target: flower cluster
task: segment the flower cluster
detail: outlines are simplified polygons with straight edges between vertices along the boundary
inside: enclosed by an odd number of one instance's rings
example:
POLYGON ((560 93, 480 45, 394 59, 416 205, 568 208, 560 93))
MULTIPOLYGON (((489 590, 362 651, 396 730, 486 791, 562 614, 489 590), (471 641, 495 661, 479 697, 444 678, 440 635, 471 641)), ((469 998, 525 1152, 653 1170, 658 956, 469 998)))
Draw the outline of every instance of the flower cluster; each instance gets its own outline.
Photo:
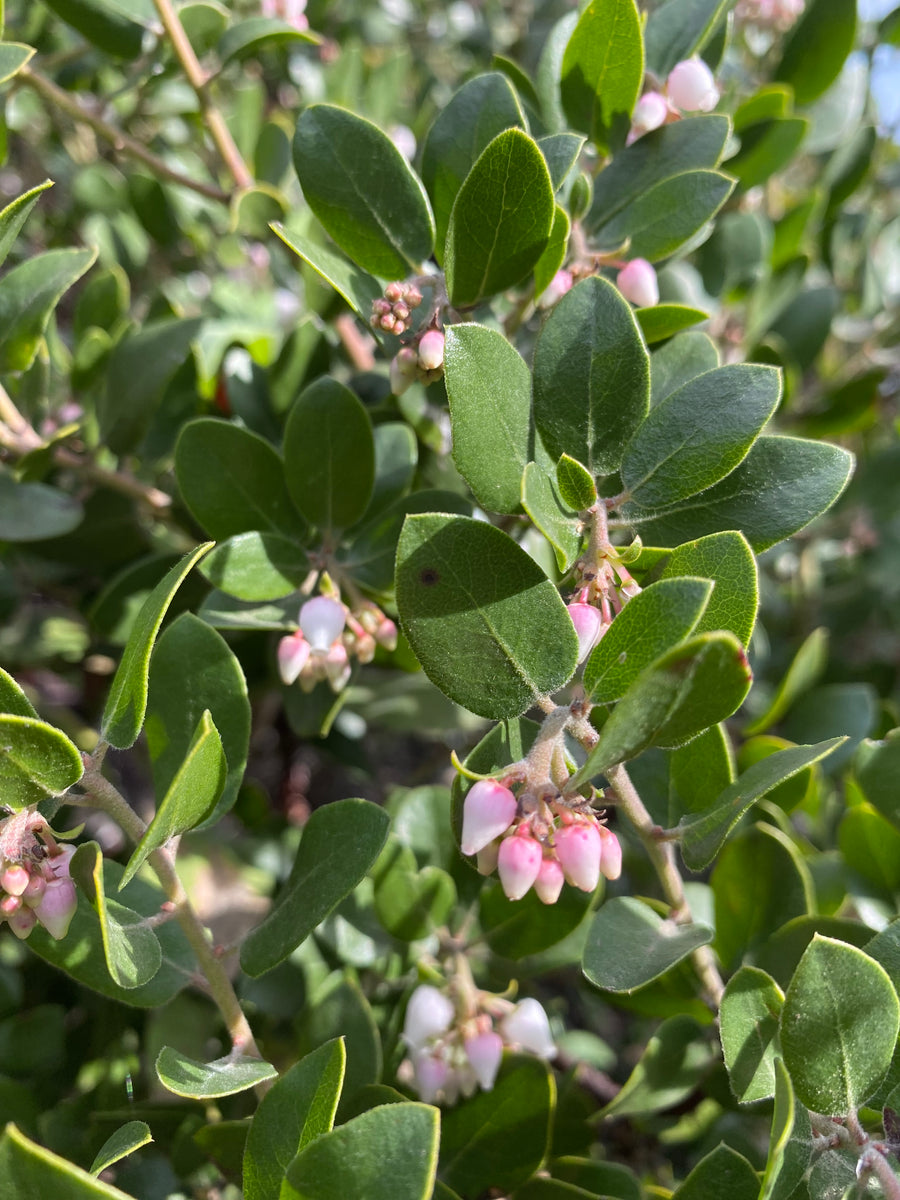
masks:
POLYGON ((261 16, 273 18, 280 18, 298 30, 303 31, 309 28, 309 22, 305 12, 307 0, 261 0, 261 16))
POLYGON ((482 779, 473 784, 464 800, 461 848, 465 855, 476 855, 479 873, 490 874, 496 869, 504 892, 510 900, 519 900, 533 887, 542 903, 555 904, 565 881, 587 893, 596 890, 601 874, 613 881, 621 872, 621 849, 617 839, 586 804, 575 809, 560 798, 546 799, 523 789, 518 798, 509 788, 493 779, 482 779))
POLYGON ((739 21, 757 26, 762 29, 772 29, 779 32, 784 32, 790 28, 804 11, 804 0, 739 0, 735 10, 735 16, 739 21))
POLYGON ((341 691, 347 684, 351 671, 351 658, 356 657, 360 663, 369 663, 374 656, 377 643, 390 651, 397 647, 397 626, 373 603, 365 601, 354 612, 333 595, 320 595, 305 601, 299 612, 299 630, 281 639, 277 652, 280 677, 287 686, 298 681, 303 691, 310 692, 319 681, 327 681, 335 693, 341 691))
POLYGON ((443 374, 444 344, 444 333, 437 329, 433 328, 423 333, 414 343, 402 347, 390 364, 390 380, 393 393, 399 396, 416 380, 427 385, 441 378, 443 374))
POLYGON ((720 94, 711 71, 701 59, 695 57, 676 64, 667 77, 664 92, 650 90, 640 97, 634 109, 628 140, 629 144, 646 133, 672 120, 677 120, 682 113, 709 112, 717 106, 720 94))
POLYGON ((475 1004, 463 1017, 447 993, 425 983, 414 990, 407 1005, 403 1036, 409 1055, 399 1074, 415 1088, 421 1100, 427 1103, 443 1102, 451 1106, 460 1096, 469 1097, 479 1087, 488 1092, 493 1088, 504 1048, 527 1051, 550 1060, 557 1054, 547 1016, 539 1001, 529 998, 515 1004, 500 997, 479 993, 475 1004))
POLYGON ((43 818, 34 810, 23 810, 0 821, 0 921, 5 920, 17 938, 26 939, 37 924, 41 924, 55 940, 65 937, 77 906, 77 894, 69 873, 69 865, 74 848, 70 846, 59 846, 43 818))
POLYGON ((404 333, 409 328, 412 311, 422 302, 422 294, 414 284, 397 281, 388 284, 385 289, 384 296, 373 300, 370 323, 374 328, 397 335, 404 333))

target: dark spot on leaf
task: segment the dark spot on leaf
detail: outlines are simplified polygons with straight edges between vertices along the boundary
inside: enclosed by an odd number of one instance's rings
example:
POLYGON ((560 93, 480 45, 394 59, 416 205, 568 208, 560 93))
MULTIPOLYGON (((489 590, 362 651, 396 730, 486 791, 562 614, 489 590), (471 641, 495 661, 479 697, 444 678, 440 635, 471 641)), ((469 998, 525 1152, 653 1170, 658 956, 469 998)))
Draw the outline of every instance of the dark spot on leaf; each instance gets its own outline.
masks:
POLYGON ((422 585, 427 587, 431 587, 437 584, 440 580, 440 572, 434 568, 423 568, 419 574, 419 580, 422 585))

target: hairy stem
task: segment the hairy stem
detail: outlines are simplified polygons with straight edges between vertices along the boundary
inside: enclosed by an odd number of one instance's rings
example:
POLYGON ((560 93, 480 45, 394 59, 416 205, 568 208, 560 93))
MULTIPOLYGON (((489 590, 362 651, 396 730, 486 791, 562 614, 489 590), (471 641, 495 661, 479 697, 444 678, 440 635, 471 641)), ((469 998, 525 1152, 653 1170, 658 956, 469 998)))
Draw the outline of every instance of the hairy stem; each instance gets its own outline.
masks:
POLYGON ((205 125, 221 157, 238 188, 252 187, 253 177, 234 141, 222 114, 212 101, 207 85, 208 78, 199 62, 171 0, 154 0, 155 7, 174 51, 190 84, 198 97, 205 125))
POLYGON ((873 1174, 877 1177, 880 1184, 886 1200, 900 1200, 900 1182, 890 1165, 880 1150, 870 1144, 861 1156, 860 1164, 862 1173, 873 1174))
MULTIPOLYGON (((673 845, 669 842, 660 842, 655 835, 655 825, 632 782, 625 767, 621 764, 605 772, 618 800, 618 806, 635 829, 656 872, 666 899, 674 911, 676 920, 686 924, 692 920, 690 908, 685 895, 682 878, 677 866, 673 845)), ((708 946, 702 946, 693 951, 691 957, 710 1006, 717 1011, 724 991, 724 985, 712 952, 708 946)))
MULTIPOLYGON (((210 941, 206 930, 190 903, 176 870, 172 854, 167 848, 160 848, 150 854, 149 860, 168 899, 174 906, 174 915, 194 953, 200 970, 208 983, 210 994, 223 1018, 234 1048, 252 1056, 261 1057, 251 1029, 223 965, 210 941)), ((89 761, 80 785, 94 807, 110 816, 136 844, 147 830, 145 824, 131 808, 116 787, 102 775, 98 765, 89 761)))
POLYGON ((80 105, 76 99, 37 71, 25 65, 15 76, 16 84, 22 84, 29 87, 58 109, 64 112, 76 121, 86 125, 118 151, 142 162, 158 177, 174 184, 185 187, 218 202, 228 203, 229 195, 214 184, 195 179, 171 167, 161 158, 146 148, 144 144, 80 105))

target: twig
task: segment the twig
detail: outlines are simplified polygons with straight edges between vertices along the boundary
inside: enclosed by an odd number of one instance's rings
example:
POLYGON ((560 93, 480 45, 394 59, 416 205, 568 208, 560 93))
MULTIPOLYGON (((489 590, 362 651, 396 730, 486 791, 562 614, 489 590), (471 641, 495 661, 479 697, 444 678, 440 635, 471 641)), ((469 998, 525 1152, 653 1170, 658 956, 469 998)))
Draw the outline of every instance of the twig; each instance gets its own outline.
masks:
POLYGON ((252 187, 254 180, 230 132, 222 114, 212 101, 207 86, 209 79, 199 62, 182 24, 170 0, 154 0, 155 7, 182 68, 199 101, 205 125, 223 161, 228 168, 238 188, 252 187))
POLYGON ((17 73, 15 81, 31 88, 56 107, 79 122, 88 126, 103 139, 112 144, 115 150, 143 162, 155 175, 174 184, 185 187, 218 202, 228 204, 230 196, 216 185, 197 180, 171 167, 161 158, 146 148, 142 143, 83 107, 69 94, 41 74, 24 65, 17 73))

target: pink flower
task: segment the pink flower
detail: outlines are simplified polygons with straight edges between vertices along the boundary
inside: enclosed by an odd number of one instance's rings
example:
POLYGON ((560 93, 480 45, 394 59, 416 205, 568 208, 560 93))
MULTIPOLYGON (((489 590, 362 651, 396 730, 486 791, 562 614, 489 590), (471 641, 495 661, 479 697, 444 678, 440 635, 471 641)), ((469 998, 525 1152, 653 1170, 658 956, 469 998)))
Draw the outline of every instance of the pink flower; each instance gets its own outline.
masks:
POLYGON ((561 892, 564 881, 564 872, 558 860, 554 858, 544 858, 534 885, 535 891, 542 903, 550 905, 556 902, 561 892))
POLYGON ((596 823, 579 822, 564 827, 556 833, 554 843, 555 850, 567 881, 579 889, 590 893, 595 890, 599 881, 602 850, 602 841, 596 823))
POLYGON ((492 1090, 502 1058, 503 1042, 499 1034, 492 1032, 486 1032, 465 1040, 465 1051, 472 1068, 482 1089, 486 1091, 492 1090))
POLYGON ((0 888, 10 895, 18 897, 23 895, 29 882, 30 876, 28 871, 19 864, 9 864, 0 875, 0 888))
POLYGON ((629 144, 644 134, 657 128, 664 124, 669 114, 669 106, 664 96, 657 92, 651 91, 644 94, 638 101, 633 112, 631 128, 628 139, 629 144))
POLYGON ((320 595, 306 601, 300 609, 299 620, 300 629, 309 642, 312 651, 327 652, 341 635, 345 622, 345 613, 342 605, 337 601, 329 597, 320 595))
POLYGON ((279 673, 284 684, 291 685, 296 681, 310 656, 310 645, 299 631, 281 638, 278 647, 277 654, 279 673))
POLYGON ((543 855, 540 843, 528 835, 516 834, 501 841, 498 857, 498 871, 503 891, 510 900, 520 900, 533 885, 540 871, 543 855))
POLYGON ((556 304, 573 286, 573 276, 568 270, 560 269, 556 273, 537 301, 538 307, 544 309, 549 308, 556 304))
POLYGON ((621 874, 622 864, 622 853, 621 846, 615 834, 607 827, 599 824, 598 831, 601 841, 601 852, 600 869, 605 878, 611 881, 618 879, 621 874))
POLYGON ((12 914, 8 918, 8 924, 15 936, 21 940, 27 938, 33 929, 36 923, 36 917, 34 912, 29 908, 25 907, 12 914))
POLYGON ((619 272, 616 283, 622 295, 630 302, 640 307, 648 307, 657 304, 659 300, 659 293, 656 273, 652 265, 645 259, 637 258, 632 260, 619 272))
POLYGON ((431 1055, 423 1055, 415 1059, 414 1065, 416 1088, 420 1098, 424 1103, 434 1104, 439 1094, 448 1084, 450 1071, 447 1064, 440 1059, 431 1055))
POLYGON ((482 849, 477 852, 476 861, 478 873, 484 876, 490 875, 497 869, 499 856, 500 841, 498 839, 490 843, 482 849))
POLYGON ((73 882, 67 878, 49 880, 39 903, 31 910, 50 935, 56 940, 64 939, 77 907, 77 895, 73 882))
POLYGON ((506 1040, 547 1059, 552 1059, 557 1053, 546 1012, 537 1000, 530 998, 525 998, 516 1007, 501 1023, 501 1032, 506 1040))
POLYGON ((492 780, 478 780, 469 790, 464 801, 461 846, 462 852, 467 855, 475 854, 506 832, 516 815, 517 803, 514 794, 507 788, 492 780))
POLYGON ((578 639, 578 663, 582 662, 587 656, 600 639, 602 632, 602 618, 600 610, 592 605, 576 602, 568 605, 567 609, 574 625, 578 639))
POLYGON ((444 359, 444 349, 445 341, 444 334, 437 329, 427 330, 420 340, 418 346, 418 366, 426 371, 436 370, 442 367, 444 359))
POLYGON ((713 75, 706 63, 697 57, 677 63, 669 75, 667 81, 667 93, 672 103, 683 112, 708 112, 716 107, 720 94, 716 86, 713 75))
POLYGON ((430 1040, 446 1032, 453 1022, 455 1011, 452 1001, 443 993, 431 985, 423 984, 414 990, 407 1005, 403 1031, 403 1039, 411 1049, 418 1050, 425 1046, 430 1040))

